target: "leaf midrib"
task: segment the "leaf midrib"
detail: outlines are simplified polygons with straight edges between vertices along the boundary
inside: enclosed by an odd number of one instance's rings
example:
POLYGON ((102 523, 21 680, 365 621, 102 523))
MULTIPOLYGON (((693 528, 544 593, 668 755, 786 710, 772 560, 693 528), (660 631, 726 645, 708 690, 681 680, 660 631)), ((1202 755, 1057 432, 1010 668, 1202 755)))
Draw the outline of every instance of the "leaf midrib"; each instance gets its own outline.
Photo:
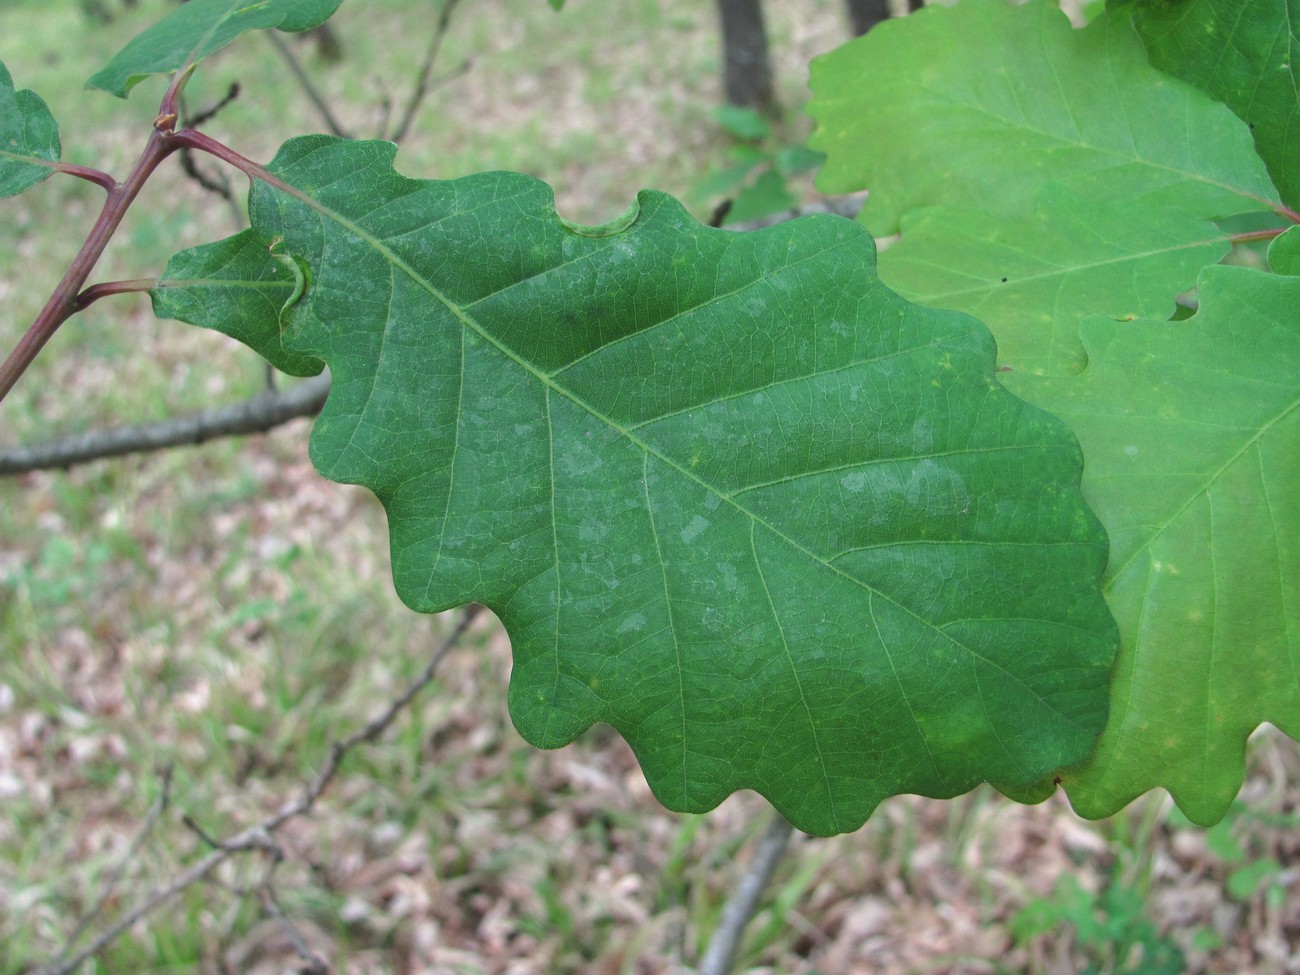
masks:
MULTIPOLYGON (((1281 200, 1271 200, 1239 187, 1165 163, 1155 161, 1136 155, 1126 155, 1116 148, 1091 142, 1075 142, 1058 133, 1028 124, 1019 124, 983 106, 965 101, 953 94, 925 86, 918 86, 920 90, 934 97, 936 101, 944 101, 999 123, 1001 127, 1016 132, 1029 133, 1066 147, 1084 150, 1126 165, 1136 165, 1177 176, 1181 181, 1222 189, 1236 196, 1263 204, 1270 211, 1281 205, 1281 200)), ((1064 178, 1072 179, 1082 175, 1093 175, 1104 170, 1100 168, 1073 172, 1064 178)), ((1228 213, 1202 214, 1205 218, 1229 216, 1228 213)), ((1065 112, 1073 120, 1068 104, 1065 112)))
POLYGON ((1256 447, 1266 434, 1275 426, 1300 409, 1299 396, 1265 424, 1261 425, 1226 461, 1204 479, 1198 489, 1190 493, 1181 505, 1153 531, 1147 540, 1135 548, 1122 564, 1116 566, 1113 572, 1107 571, 1108 578, 1103 585, 1103 592, 1109 594, 1112 588, 1135 561, 1145 553, 1176 523, 1186 510, 1208 493, 1216 482, 1223 476, 1250 450, 1256 447))
MULTIPOLYGON (((1116 257, 1058 267, 1041 273, 1018 275, 1008 285, 1021 285, 1040 282, 1140 260, 1177 253, 1183 251, 1223 243, 1229 239, 1227 234, 1219 237, 1181 243, 1173 246, 1128 253, 1116 257)), ((999 283, 984 282, 979 285, 942 292, 912 292, 925 301, 941 301, 955 297, 1014 290, 999 283)), ((960 269, 930 261, 899 255, 893 260, 907 262, 925 268, 939 268, 949 273, 964 274, 960 269)), ((1026 251, 1010 248, 1013 254, 1029 258, 1035 256, 1026 251)), ((974 278, 973 273, 964 275, 974 278)))
POLYGON ((41 157, 24 155, 0 149, 0 160, 13 162, 22 165, 29 165, 54 170, 61 160, 57 159, 49 159, 41 157))

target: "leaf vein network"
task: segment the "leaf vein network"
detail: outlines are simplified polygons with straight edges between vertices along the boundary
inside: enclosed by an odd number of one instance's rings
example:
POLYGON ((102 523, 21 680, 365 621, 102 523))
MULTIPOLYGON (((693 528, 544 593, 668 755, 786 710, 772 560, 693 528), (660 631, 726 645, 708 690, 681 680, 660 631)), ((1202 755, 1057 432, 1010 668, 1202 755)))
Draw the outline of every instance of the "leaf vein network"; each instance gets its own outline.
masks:
MULTIPOLYGON (((558 378, 566 371, 593 357, 626 342, 637 340, 660 329, 679 324, 680 320, 703 310, 714 304, 731 299, 760 284, 767 285, 776 275, 770 274, 747 281, 730 291, 713 295, 694 305, 678 310, 672 315, 637 331, 618 336, 571 361, 551 373, 552 378, 558 378)), ((797 261, 781 267, 779 273, 796 273, 800 266, 822 258, 843 246, 847 242, 839 240, 824 248, 809 254, 797 261)), ((716 231, 720 233, 729 233, 725 231, 716 231)), ((606 238, 612 241, 618 238, 606 238)))
POLYGON ((1296 399, 1266 423, 1262 424, 1251 436, 1216 469, 1204 478, 1197 489, 1189 494, 1182 504, 1166 518, 1154 525, 1151 537, 1135 548, 1123 564, 1115 566, 1112 578, 1117 578, 1138 555, 1148 549, 1160 537, 1201 497, 1207 497, 1214 486, 1250 449, 1258 449, 1259 443, 1271 429, 1281 423, 1300 408, 1300 399, 1296 399))
POLYGON ((821 744, 816 720, 808 703, 797 664, 791 652, 782 621, 774 600, 758 551, 755 535, 757 525, 750 523, 750 543, 751 553, 771 616, 780 638, 782 649, 794 681, 813 742, 822 784, 826 795, 833 826, 837 833, 841 830, 840 821, 836 807, 834 791, 831 785, 829 771, 821 744))

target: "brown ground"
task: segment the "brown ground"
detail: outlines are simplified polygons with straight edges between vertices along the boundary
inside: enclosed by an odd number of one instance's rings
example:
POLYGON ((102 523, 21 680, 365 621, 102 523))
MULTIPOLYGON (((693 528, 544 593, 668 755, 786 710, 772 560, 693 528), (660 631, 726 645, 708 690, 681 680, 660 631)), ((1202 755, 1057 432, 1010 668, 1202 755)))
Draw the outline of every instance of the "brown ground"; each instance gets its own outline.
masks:
MULTIPOLYGON (((599 728, 571 748, 544 754, 522 744, 503 714, 509 646, 494 624, 481 625, 481 640, 446 659, 441 682, 385 742, 354 759, 312 816, 286 828, 275 890, 306 940, 348 973, 678 972, 693 961, 769 814, 758 796, 737 795, 708 817, 681 817, 658 807, 621 739, 599 728)), ((261 551, 328 540, 322 556, 378 573, 378 512, 360 493, 322 483, 302 460, 301 430, 286 430, 249 446, 257 499, 213 519, 212 536, 158 554, 156 582, 143 594, 128 577, 87 619, 57 622, 41 633, 39 656, 66 697, 58 707, 0 692, 0 790, 59 820, 48 855, 0 901, 0 913, 53 941, 103 885, 102 867, 115 863, 136 831, 155 784, 156 741, 178 766, 174 804, 129 866, 109 914, 205 851, 203 842, 176 822, 183 811, 222 836, 279 805, 324 754, 276 721, 273 635, 253 621, 235 627, 221 648, 171 643, 158 632, 118 633, 111 621, 131 616, 131 601, 148 598, 161 618, 214 613, 208 544, 249 521, 261 551), (270 735, 251 740, 229 713, 232 694, 269 713, 270 735), (205 766, 204 733, 223 734, 237 767, 216 771, 205 766), (193 654, 197 664, 179 680, 164 673, 169 658, 193 654), (213 726, 194 726, 215 699, 224 702, 213 726), (148 689, 171 678, 175 689, 163 698, 148 689)), ((948 803, 905 797, 886 803, 861 832, 831 840, 798 838, 750 932, 756 943, 741 971, 845 973, 1076 972, 1105 952, 1080 946, 1076 930, 1062 926, 1017 945, 1009 926, 1019 911, 1050 896, 1067 877, 1093 893, 1112 883, 1145 891, 1144 916, 1187 951, 1189 973, 1300 973, 1300 829, 1300 754, 1294 744, 1266 734, 1257 743, 1233 834, 1254 862, 1271 856, 1282 868, 1267 888, 1240 898, 1226 890, 1234 865, 1210 849, 1205 831, 1172 825, 1163 799, 1150 796, 1113 822, 1085 824, 1060 800, 1023 808, 984 791, 948 803), (1191 949, 1197 931, 1222 943, 1208 952, 1191 949)), ((279 924, 238 918, 234 888, 260 877, 265 862, 250 854, 193 899, 190 917, 174 905, 149 920, 149 931, 198 926, 210 949, 201 972, 273 973, 294 970, 294 952, 279 924)), ((352 661, 323 692, 352 714, 333 734, 356 728, 400 682, 377 646, 373 656, 352 661)), ((255 589, 288 597, 294 580, 252 557, 243 567, 255 589)), ((33 518, 57 519, 40 502, 60 475, 33 475, 22 494, 33 518)), ((374 616, 392 630, 415 625, 414 644, 434 635, 390 602, 374 616)), ((171 502, 164 485, 125 515, 154 543, 142 503, 171 502)), ((1152 971, 1131 960, 1103 971, 1152 971)))

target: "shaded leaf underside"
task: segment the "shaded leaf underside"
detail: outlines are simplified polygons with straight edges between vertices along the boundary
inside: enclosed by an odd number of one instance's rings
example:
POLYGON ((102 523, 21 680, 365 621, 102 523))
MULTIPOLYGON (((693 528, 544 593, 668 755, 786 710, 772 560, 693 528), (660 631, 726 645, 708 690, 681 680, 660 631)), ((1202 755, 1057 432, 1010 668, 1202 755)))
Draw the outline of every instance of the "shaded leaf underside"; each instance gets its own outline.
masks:
MULTIPOLYGON (((596 721, 610 722, 631 742, 656 793, 671 808, 701 811, 746 786, 766 794, 799 828, 822 834, 857 828, 884 797, 901 792, 951 796, 985 779, 1024 783, 1086 755, 1103 720, 1114 633, 1097 588, 1106 542, 1078 496, 1078 448, 1058 421, 1010 396, 992 378, 993 348, 986 331, 968 317, 911 306, 874 279, 871 240, 852 222, 814 217, 746 236, 700 227, 668 196, 641 193, 639 215, 625 231, 599 237, 570 232, 556 216, 549 187, 523 176, 496 173, 450 182, 410 181, 391 170, 393 146, 310 138, 287 143, 271 169, 293 190, 254 189, 253 229, 311 270, 305 296, 243 339, 270 356, 318 357, 332 369, 333 391, 312 438, 313 460, 327 477, 372 488, 389 512, 395 581, 405 602, 425 612, 478 600, 499 614, 514 643, 510 711, 522 735, 542 747, 566 744, 596 721)), ((168 302, 196 292, 182 318, 230 331, 229 311, 248 301, 207 274, 251 244, 247 236, 179 258, 168 302)), ((287 277, 257 301, 269 309, 289 285, 287 277)))

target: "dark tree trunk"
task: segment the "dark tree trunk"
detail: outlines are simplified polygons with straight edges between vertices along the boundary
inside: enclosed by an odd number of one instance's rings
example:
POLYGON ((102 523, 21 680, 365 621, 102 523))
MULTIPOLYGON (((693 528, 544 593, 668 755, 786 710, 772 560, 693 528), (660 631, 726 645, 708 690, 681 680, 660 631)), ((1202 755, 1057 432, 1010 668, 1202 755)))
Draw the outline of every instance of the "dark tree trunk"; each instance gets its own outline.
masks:
POLYGON ((723 41, 725 96, 730 104, 765 110, 774 107, 774 93, 771 69, 768 54, 767 36, 760 0, 717 0, 723 41))
POLYGON ((307 31, 304 36, 313 39, 316 45, 316 54, 323 61, 330 63, 336 63, 342 60, 344 53, 342 41, 329 23, 324 23, 307 31))
MULTIPOLYGON (((884 20, 890 19, 889 0, 845 0, 852 31, 855 36, 860 36, 884 20)), ((925 0, 908 0, 907 7, 909 13, 922 9, 925 0)))
POLYGON ((852 31, 856 37, 864 34, 877 24, 889 18, 890 14, 888 0, 846 0, 846 4, 852 31))

